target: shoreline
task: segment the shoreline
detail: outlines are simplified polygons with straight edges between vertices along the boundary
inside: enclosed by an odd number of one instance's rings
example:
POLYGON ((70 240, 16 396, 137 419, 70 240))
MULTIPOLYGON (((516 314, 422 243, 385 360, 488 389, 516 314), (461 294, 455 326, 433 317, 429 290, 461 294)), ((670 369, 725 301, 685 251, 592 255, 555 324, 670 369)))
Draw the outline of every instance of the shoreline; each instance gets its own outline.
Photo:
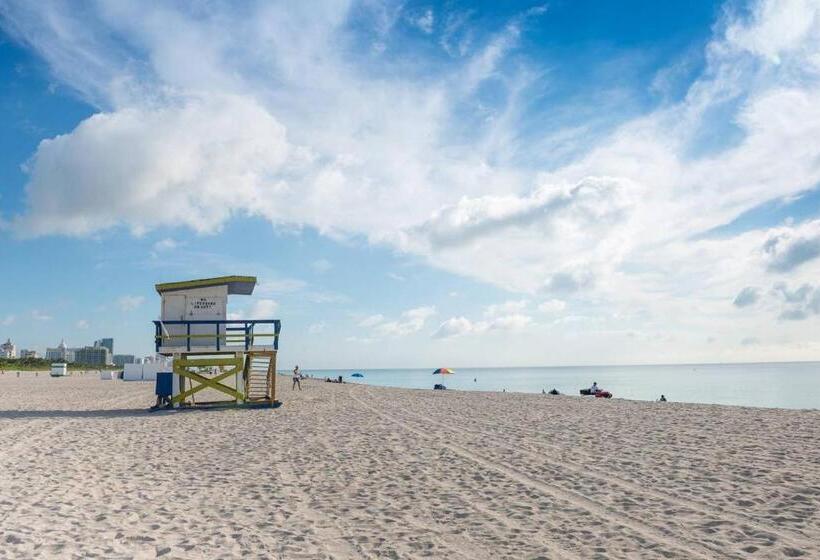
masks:
MULTIPOLYGON (((820 411, 820 406, 813 408, 799 408, 771 406, 762 406, 690 401, 672 399, 664 403, 654 400, 620 397, 615 395, 610 399, 600 399, 605 400, 646 403, 654 403, 670 405, 675 404, 705 406, 727 407, 743 409, 762 410, 776 410, 793 411, 816 412, 820 411)), ((537 391, 524 391, 510 390, 506 391, 477 389, 447 388, 446 392, 501 394, 526 395, 534 395, 555 398, 556 395, 543 394, 537 391)), ((344 384, 359 385, 370 387, 400 390, 419 391, 437 391, 432 388, 412 387, 404 387, 389 385, 372 384, 365 381, 353 381, 345 378, 344 384)), ((566 397, 589 400, 595 400, 595 397, 573 394, 562 393, 556 397, 566 397)), ((287 372, 278 371, 277 375, 290 380, 291 374, 287 372)), ((324 383, 324 378, 311 377, 306 379, 324 383)), ((314 370, 303 370, 308 373, 314 370)))

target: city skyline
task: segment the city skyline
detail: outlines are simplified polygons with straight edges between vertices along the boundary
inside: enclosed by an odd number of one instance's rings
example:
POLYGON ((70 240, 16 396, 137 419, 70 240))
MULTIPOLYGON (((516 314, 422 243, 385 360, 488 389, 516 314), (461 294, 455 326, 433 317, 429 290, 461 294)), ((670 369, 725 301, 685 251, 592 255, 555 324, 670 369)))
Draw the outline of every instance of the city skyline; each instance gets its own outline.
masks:
POLYGON ((125 2, 75 11, 63 3, 0 1, 0 103, 8 124, 0 132, 0 276, 0 341, 12 336, 22 347, 44 349, 56 340, 94 340, 89 333, 107 333, 135 355, 151 355, 159 304, 155 283, 238 274, 258 277, 255 295, 232 302, 232 316, 282 320, 280 366, 313 368, 682 363, 818 360, 820 351, 820 87, 820 9, 814 2, 759 0, 704 1, 691 3, 509 2, 476 6, 468 2, 328 1, 320 11, 310 6, 209 4, 196 11, 172 2, 125 2))

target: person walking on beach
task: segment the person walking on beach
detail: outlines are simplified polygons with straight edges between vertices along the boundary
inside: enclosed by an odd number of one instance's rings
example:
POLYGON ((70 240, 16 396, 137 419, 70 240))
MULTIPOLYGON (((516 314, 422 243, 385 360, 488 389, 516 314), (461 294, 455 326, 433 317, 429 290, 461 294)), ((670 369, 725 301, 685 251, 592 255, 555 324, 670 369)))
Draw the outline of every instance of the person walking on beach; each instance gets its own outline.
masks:
POLYGON ((294 390, 298 385, 298 387, 301 392, 301 383, 300 385, 301 378, 301 374, 299 370, 299 367, 300 366, 296 365, 293 371, 293 375, 292 379, 293 381, 292 390, 294 390))

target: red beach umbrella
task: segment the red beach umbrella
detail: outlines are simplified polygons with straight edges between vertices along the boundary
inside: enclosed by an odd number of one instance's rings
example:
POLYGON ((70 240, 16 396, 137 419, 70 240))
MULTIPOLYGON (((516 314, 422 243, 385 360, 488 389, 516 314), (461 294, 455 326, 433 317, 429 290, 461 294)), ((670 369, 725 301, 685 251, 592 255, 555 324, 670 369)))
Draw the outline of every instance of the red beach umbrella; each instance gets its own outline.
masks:
POLYGON ((433 375, 440 374, 440 375, 453 374, 455 373, 455 371, 449 368, 437 368, 433 373, 433 375))

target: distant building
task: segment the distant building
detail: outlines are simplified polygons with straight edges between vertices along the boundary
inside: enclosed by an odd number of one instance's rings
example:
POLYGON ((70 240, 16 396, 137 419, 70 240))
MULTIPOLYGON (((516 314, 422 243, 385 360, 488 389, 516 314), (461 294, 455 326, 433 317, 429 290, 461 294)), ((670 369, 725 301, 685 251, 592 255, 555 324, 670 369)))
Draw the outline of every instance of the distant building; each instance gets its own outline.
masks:
POLYGON ((126 364, 131 364, 135 363, 135 355, 130 355, 119 354, 113 356, 113 364, 119 367, 123 367, 126 364))
POLYGON ((4 344, 0 345, 0 357, 7 358, 16 358, 16 346, 12 343, 10 339, 8 339, 4 344))
POLYGON ((56 348, 47 348, 46 350, 45 359, 56 362, 73 362, 77 348, 67 348, 64 338, 56 348))
POLYGON ((94 346, 102 346, 108 348, 110 354, 113 356, 114 341, 113 338, 103 338, 94 342, 94 346))
POLYGON ((73 362, 77 364, 105 366, 111 363, 111 355, 108 348, 105 346, 86 346, 86 347, 75 350, 73 362))
POLYGON ((38 352, 35 350, 21 349, 19 355, 20 358, 23 359, 31 358, 34 359, 38 358, 38 352))

